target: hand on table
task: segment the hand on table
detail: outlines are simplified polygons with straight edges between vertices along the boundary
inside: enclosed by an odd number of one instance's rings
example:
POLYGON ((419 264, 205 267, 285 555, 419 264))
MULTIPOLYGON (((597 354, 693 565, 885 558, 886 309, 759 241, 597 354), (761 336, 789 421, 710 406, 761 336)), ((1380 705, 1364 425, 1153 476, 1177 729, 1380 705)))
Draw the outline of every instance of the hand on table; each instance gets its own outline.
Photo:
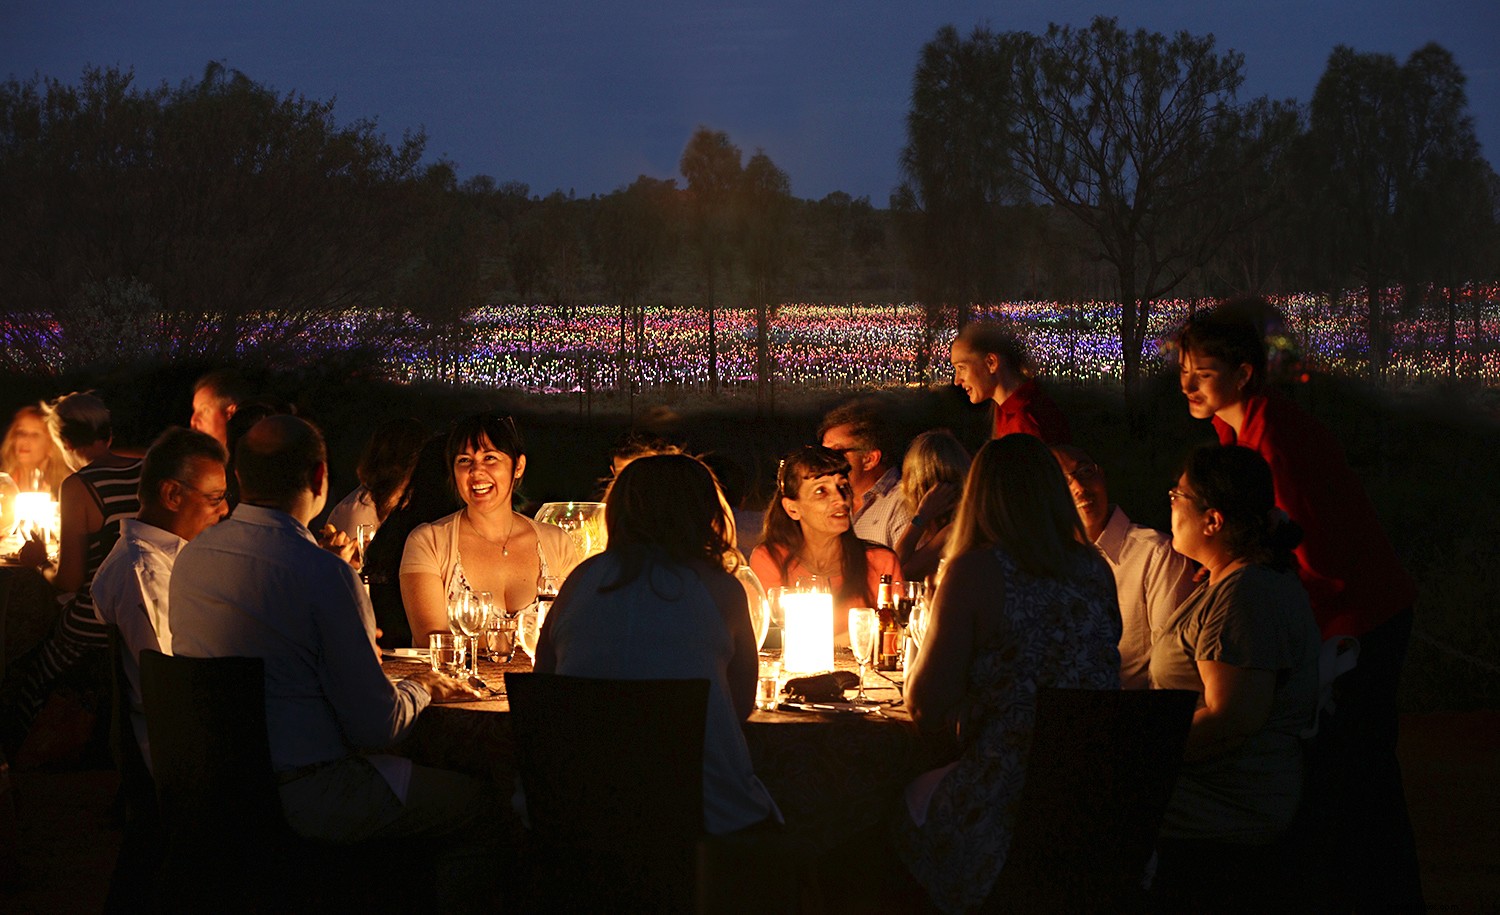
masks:
POLYGON ((461 681, 427 668, 404 678, 417 683, 427 690, 434 702, 466 701, 483 698, 478 691, 461 681))

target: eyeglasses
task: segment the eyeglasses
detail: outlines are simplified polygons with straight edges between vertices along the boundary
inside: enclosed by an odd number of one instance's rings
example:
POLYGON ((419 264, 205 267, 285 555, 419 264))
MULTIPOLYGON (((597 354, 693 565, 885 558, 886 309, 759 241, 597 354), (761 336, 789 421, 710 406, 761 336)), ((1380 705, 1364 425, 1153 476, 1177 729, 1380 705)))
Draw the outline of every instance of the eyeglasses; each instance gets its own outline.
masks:
POLYGON ((1192 493, 1176 488, 1172 488, 1168 493, 1169 503, 1174 505, 1180 501, 1185 501, 1194 506, 1201 509, 1203 507, 1198 497, 1192 493))
POLYGON ((1082 485, 1088 485, 1097 479, 1101 475, 1101 470, 1098 465, 1091 462, 1077 464, 1072 471, 1064 470, 1064 475, 1082 485))
POLYGON ((173 478, 173 480, 183 487, 199 495, 207 501, 210 506, 216 508, 223 504, 227 498, 227 490, 220 491, 217 493, 210 493, 199 489, 185 481, 179 478, 173 478))

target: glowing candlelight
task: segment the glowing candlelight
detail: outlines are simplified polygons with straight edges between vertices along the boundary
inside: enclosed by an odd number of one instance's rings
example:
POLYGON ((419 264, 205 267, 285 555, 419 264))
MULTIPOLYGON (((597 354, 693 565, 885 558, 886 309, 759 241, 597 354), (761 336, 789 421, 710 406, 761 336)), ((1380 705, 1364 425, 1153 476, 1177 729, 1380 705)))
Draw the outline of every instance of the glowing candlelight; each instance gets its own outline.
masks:
POLYGON ((833 668, 834 639, 833 634, 833 595, 827 592, 782 590, 780 604, 783 620, 783 667, 789 674, 798 675, 827 671, 833 668))

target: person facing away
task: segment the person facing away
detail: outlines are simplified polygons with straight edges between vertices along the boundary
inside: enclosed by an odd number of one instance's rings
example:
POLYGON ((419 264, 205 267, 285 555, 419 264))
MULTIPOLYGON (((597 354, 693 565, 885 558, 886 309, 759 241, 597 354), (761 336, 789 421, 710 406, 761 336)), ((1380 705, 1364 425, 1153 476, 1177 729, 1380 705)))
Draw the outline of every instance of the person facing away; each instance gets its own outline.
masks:
POLYGON ((1337 711, 1323 723, 1310 749, 1310 802, 1323 808, 1318 816, 1328 824, 1325 873, 1338 908, 1369 909, 1390 906, 1421 909, 1423 891, 1396 749, 1398 734, 1397 694, 1413 623, 1416 587, 1383 529, 1377 513, 1337 439, 1321 423, 1267 384, 1267 345, 1254 316, 1273 311, 1262 299, 1240 298, 1193 316, 1178 336, 1180 384, 1191 416, 1211 421, 1221 444, 1251 449, 1262 456, 1272 471, 1276 506, 1301 527, 1304 537, 1296 549, 1297 573, 1306 590, 1323 640, 1356 636, 1360 647, 1356 666, 1334 681, 1337 711))
POLYGON ((865 397, 845 403, 826 414, 820 425, 817 438, 822 446, 843 455, 849 464, 848 479, 852 497, 852 522, 855 536, 893 549, 910 525, 911 513, 900 491, 901 475, 899 447, 894 444, 880 404, 865 397))
POLYGON ((911 515, 911 523, 894 548, 901 562, 903 577, 908 581, 922 581, 934 575, 943 554, 971 459, 967 451, 952 433, 945 429, 924 432, 913 440, 903 461, 900 491, 911 515))
POLYGON ((1067 445, 1051 448, 1066 479, 1087 538, 1096 546, 1114 573, 1123 627, 1119 647, 1121 659, 1121 686, 1129 690, 1149 687, 1148 666, 1154 636, 1162 631, 1182 600, 1194 590, 1196 569, 1190 560, 1172 549, 1170 535, 1132 522, 1121 508, 1109 501, 1105 471, 1080 447, 1067 445))
POLYGON ((119 630, 123 665, 130 691, 131 722, 145 762, 149 770, 150 754, 141 703, 139 657, 146 648, 171 654, 168 591, 173 567, 180 548, 228 514, 225 468, 227 459, 223 446, 206 434, 178 427, 168 429, 152 444, 143 461, 139 491, 140 510, 136 517, 123 520, 118 540, 95 574, 92 591, 100 621, 119 630))
POLYGON ((255 656, 265 660, 266 728, 284 814, 292 830, 305 837, 335 842, 404 835, 440 836, 446 842, 439 893, 458 897, 474 889, 455 882, 460 871, 470 873, 481 846, 469 832, 495 806, 491 789, 480 781, 377 752, 401 740, 431 701, 475 696, 467 686, 427 668, 393 685, 381 670, 371 610, 363 589, 349 563, 318 546, 307 525, 327 503, 327 462, 322 434, 304 419, 278 414, 259 421, 239 442, 236 459, 243 499, 230 518, 206 530, 179 551, 169 587, 169 616, 174 654, 196 657, 255 656))
POLYGON ((1038 691, 1045 687, 1116 689, 1119 685, 1120 622, 1112 576, 1098 552, 1086 543, 1059 467, 1045 445, 1032 435, 1014 434, 984 444, 973 461, 948 544, 948 559, 935 596, 924 642, 906 681, 905 702, 920 729, 955 734, 961 747, 957 760, 917 777, 905 790, 906 813, 897 823, 897 851, 938 909, 948 912, 970 911, 984 902, 1006 861, 1026 772, 1038 691))
POLYGON ((682 454, 640 456, 621 470, 606 495, 607 549, 580 564, 568 578, 546 618, 538 643, 536 671, 606 679, 706 679, 710 682, 703 758, 704 829, 718 836, 782 819, 773 799, 755 775, 741 726, 753 709, 758 657, 744 589, 731 572, 739 563, 729 509, 710 470, 698 459, 682 454))
POLYGON ((994 403, 993 439, 1017 432, 1034 435, 1048 445, 1065 444, 1071 441, 1068 421, 1055 403, 1037 383, 1031 357, 1014 334, 1000 324, 989 322, 970 322, 961 329, 951 346, 950 358, 954 368, 954 385, 963 389, 973 404, 994 403))

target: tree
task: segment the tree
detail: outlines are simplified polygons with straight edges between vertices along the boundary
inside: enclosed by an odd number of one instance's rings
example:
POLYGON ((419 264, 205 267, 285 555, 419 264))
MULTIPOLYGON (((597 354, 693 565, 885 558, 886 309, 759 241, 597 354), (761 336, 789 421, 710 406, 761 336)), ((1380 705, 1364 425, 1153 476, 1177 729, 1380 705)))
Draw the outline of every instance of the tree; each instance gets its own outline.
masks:
POLYGON ((741 172, 741 151, 730 142, 726 133, 700 126, 689 140, 679 163, 680 173, 687 182, 686 194, 688 209, 689 236, 700 276, 708 319, 709 352, 708 358, 710 392, 716 393, 719 386, 716 331, 716 301, 720 275, 727 272, 731 261, 735 195, 741 172))
POLYGON ((901 225, 927 315, 918 368, 923 370, 945 304, 956 308, 959 326, 966 322, 969 304, 995 295, 1006 248, 1001 226, 1001 205, 1021 199, 1021 189, 1013 161, 1015 91, 1012 78, 1017 41, 1011 36, 998 36, 980 27, 965 41, 952 26, 946 26, 925 46, 913 79, 912 106, 907 118, 907 142, 900 159, 902 181, 891 203, 901 215, 901 225))
POLYGON ((780 284, 787 272, 792 250, 791 241, 792 201, 789 176, 758 148, 741 173, 738 191, 745 267, 753 285, 753 300, 756 318, 757 409, 764 408, 773 363, 769 348, 769 318, 780 284))
POLYGON ((131 296, 106 296, 107 301, 154 308, 167 355, 230 357, 252 327, 263 352, 288 347, 318 321, 354 306, 393 305, 415 229, 423 136, 407 136, 394 148, 366 120, 339 127, 332 117, 332 104, 274 92, 217 63, 208 65, 200 81, 140 90, 129 71, 89 69, 76 87, 54 80, 10 81, 0 88, 0 204, 7 216, 0 228, 0 274, 8 291, 8 305, 49 314, 60 324, 64 339, 97 339, 100 332, 78 300, 102 301, 93 289, 132 289, 131 296))
POLYGON ((1381 292, 1390 279, 1408 280, 1433 273, 1456 252, 1466 249, 1465 240, 1485 218, 1481 207, 1471 210, 1471 219, 1453 223, 1448 209, 1485 196, 1486 182, 1464 90, 1465 77, 1449 52, 1434 44, 1425 45, 1400 66, 1390 54, 1360 53, 1344 45, 1335 48, 1314 92, 1302 161, 1322 233, 1330 242, 1329 256, 1339 268, 1365 281, 1371 378, 1381 377, 1390 340, 1381 292))
POLYGON ((1235 52, 1215 53, 1213 36, 1123 31, 1114 19, 1098 17, 1085 29, 1052 25, 1043 36, 1010 35, 1012 78, 1016 90, 1014 162, 1036 195, 1072 216, 1089 234, 1118 279, 1119 327, 1127 394, 1136 390, 1152 305, 1212 256, 1224 239, 1254 217, 1238 208, 1234 188, 1277 144, 1286 142, 1289 105, 1278 104, 1235 105, 1243 57, 1235 52))
POLYGON ((626 338, 627 322, 635 329, 636 358, 640 357, 646 299, 676 249, 678 221, 676 215, 679 192, 673 179, 661 180, 642 175, 629 186, 605 197, 599 203, 596 251, 607 289, 614 298, 620 310, 618 359, 619 363, 618 379, 622 391, 628 383, 626 338))

